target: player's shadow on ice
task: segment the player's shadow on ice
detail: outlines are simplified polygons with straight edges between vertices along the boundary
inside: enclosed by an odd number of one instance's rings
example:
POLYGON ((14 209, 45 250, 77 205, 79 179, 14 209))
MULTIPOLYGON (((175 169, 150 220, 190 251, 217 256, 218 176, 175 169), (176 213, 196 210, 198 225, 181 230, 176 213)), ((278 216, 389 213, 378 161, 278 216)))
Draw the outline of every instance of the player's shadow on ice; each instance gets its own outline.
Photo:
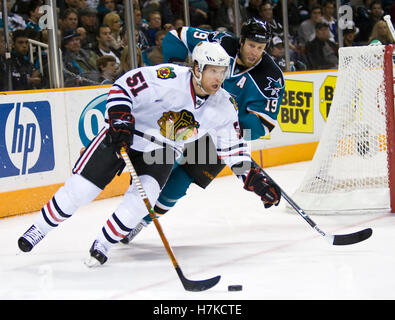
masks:
MULTIPOLYGON (((126 256, 137 261, 143 261, 167 259, 169 258, 165 248, 161 243, 134 242, 126 245, 120 243, 114 248, 118 255, 126 256)), ((218 252, 224 251, 224 248, 232 248, 233 251, 235 247, 245 245, 245 242, 233 242, 231 243, 223 243, 204 245, 199 244, 197 245, 172 245, 171 247, 177 259, 182 259, 195 258, 200 256, 203 257, 210 257, 213 259, 218 256, 218 252)))

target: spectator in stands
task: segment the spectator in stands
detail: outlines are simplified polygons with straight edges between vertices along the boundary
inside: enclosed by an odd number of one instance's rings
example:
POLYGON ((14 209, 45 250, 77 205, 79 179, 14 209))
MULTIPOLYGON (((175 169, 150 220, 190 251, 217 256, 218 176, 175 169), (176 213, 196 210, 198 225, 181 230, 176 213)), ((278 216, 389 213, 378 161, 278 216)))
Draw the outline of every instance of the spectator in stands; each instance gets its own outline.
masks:
POLYGON ((322 7, 323 13, 322 22, 324 22, 328 24, 330 33, 330 37, 329 40, 336 43, 338 42, 338 37, 337 20, 334 15, 335 13, 335 4, 334 0, 325 0, 322 7))
POLYGON ((41 27, 39 25, 39 20, 43 14, 44 13, 40 13, 40 8, 42 5, 42 1, 40 0, 31 0, 28 7, 28 17, 29 17, 26 24, 26 28, 30 28, 34 29, 38 31, 41 31, 41 27))
POLYGON ((88 4, 88 0, 79 0, 78 8, 80 9, 84 9, 88 7, 89 6, 88 4))
POLYGON ((144 21, 143 22, 141 11, 139 7, 134 7, 133 11, 134 15, 135 29, 138 32, 139 36, 137 44, 141 50, 145 50, 149 47, 149 43, 147 38, 146 37, 145 32, 148 28, 148 24, 144 21))
POLYGON ((365 17, 360 17, 357 21, 357 27, 359 28, 359 32, 356 41, 360 42, 365 45, 368 41, 370 33, 371 34, 373 27, 378 21, 382 19, 384 12, 380 1, 373 1, 370 5, 370 11, 367 16, 367 18, 365 17))
POLYGON ((112 84, 115 80, 118 74, 119 70, 119 66, 114 57, 109 55, 103 55, 105 56, 101 56, 96 60, 96 64, 98 69, 100 73, 100 77, 99 80, 100 84, 112 84))
POLYGON ((98 10, 88 7, 79 11, 80 15, 80 27, 82 27, 85 31, 86 35, 84 40, 81 44, 84 49, 92 50, 93 46, 94 48, 96 44, 96 31, 98 26, 97 11, 98 10))
MULTIPOLYGON (((131 69, 131 65, 129 59, 129 51, 127 43, 126 34, 126 29, 121 32, 122 43, 124 44, 123 47, 120 59, 120 75, 130 70, 131 69)), ((136 45, 137 66, 138 67, 142 67, 144 64, 143 60, 142 51, 139 47, 140 46, 136 45)), ((137 45, 138 41, 139 34, 136 29, 135 31, 136 41, 137 45)))
MULTIPOLYGON (((357 7, 355 11, 355 21, 356 27, 359 31, 359 26, 367 24, 369 20, 370 8, 370 6, 373 1, 374 0, 363 0, 363 4, 358 6, 357 7)), ((361 35, 357 33, 356 38, 357 42, 361 37, 365 37, 367 39, 364 41, 368 41, 367 40, 368 35, 361 35)))
POLYGON ((379 20, 374 26, 372 30, 372 32, 368 40, 369 44, 374 43, 381 44, 385 45, 394 43, 394 39, 388 27, 387 23, 383 20, 379 20))
POLYGON ((116 61, 116 62, 119 66, 120 62, 121 50, 113 48, 112 46, 113 40, 111 33, 111 29, 106 25, 101 25, 98 29, 96 40, 97 40, 97 45, 94 49, 95 53, 100 57, 101 56, 108 55, 113 56, 116 61))
MULTIPOLYGON (((28 18, 28 7, 30 0, 15 0, 13 6, 12 4, 11 12, 15 13, 21 16, 24 20, 25 22, 28 18)), ((7 3, 10 2, 12 3, 12 1, 7 1, 7 3)))
POLYGON ((74 9, 70 8, 65 10, 61 19, 61 24, 60 22, 59 26, 62 31, 64 30, 68 30, 72 29, 73 30, 77 30, 78 26, 78 11, 74 9))
POLYGON ((268 53, 282 70, 283 72, 287 71, 306 70, 307 68, 306 64, 302 61, 296 58, 296 55, 291 56, 290 65, 291 70, 287 70, 286 65, 284 45, 283 41, 280 37, 276 36, 274 36, 268 48, 268 53))
MULTIPOLYGON (((131 68, 131 64, 129 61, 129 50, 127 45, 122 52, 120 60, 120 73, 121 75, 130 70, 131 68)), ((144 65, 143 60, 142 52, 141 52, 140 48, 136 46, 137 66, 137 67, 141 67, 144 65)))
POLYGON ((208 20, 209 22, 209 17, 207 13, 201 9, 191 6, 190 9, 190 22, 191 26, 196 27, 200 26, 201 25, 207 24, 208 20))
POLYGON ((116 12, 114 13, 120 14, 122 10, 122 6, 118 5, 116 1, 117 0, 100 0, 97 8, 99 17, 99 21, 102 22, 105 15, 111 12, 116 12))
POLYGON ((338 64, 338 46, 333 42, 329 40, 329 26, 325 23, 320 22, 315 25, 315 37, 313 40, 306 43, 306 57, 307 65, 309 69, 333 69, 337 68, 338 64))
MULTIPOLYGON (((302 21, 299 8, 297 0, 287 0, 288 20, 288 25, 289 33, 293 38, 297 38, 297 33, 299 26, 302 21)), ((282 1, 278 1, 276 5, 273 9, 273 13, 274 17, 278 22, 283 23, 282 18, 283 20, 282 13, 282 1)))
POLYGON ((80 37, 76 31, 72 30, 66 30, 63 34, 62 44, 63 50, 63 61, 65 82, 65 86, 76 86, 93 84, 86 79, 91 75, 95 75, 98 71, 96 65, 97 56, 92 50, 86 50, 81 48, 80 37))
MULTIPOLYGON (((151 13, 155 11, 157 11, 160 13, 162 22, 163 24, 170 23, 173 19, 173 14, 171 10, 170 9, 170 5, 168 0, 142 0, 140 1, 141 5, 140 8, 144 19, 148 20, 151 13)), ((183 0, 175 0, 181 2, 181 8, 183 8, 183 0)))
MULTIPOLYGON (((41 81, 40 88, 49 88, 50 85, 49 80, 48 53, 48 49, 42 48, 40 52, 35 49, 38 47, 33 46, 33 53, 32 55, 33 59, 33 63, 29 55, 29 60, 33 65, 34 69, 40 70, 41 81)), ((47 30, 42 30, 41 32, 32 28, 26 28, 25 30, 27 38, 43 43, 48 44, 45 35, 47 35, 47 30)))
MULTIPOLYGON (((223 0, 220 3, 215 16, 213 20, 213 22, 215 29, 222 27, 226 28, 227 31, 234 32, 234 28, 235 18, 233 7, 233 0, 223 0)), ((246 18, 245 7, 244 7, 240 5, 240 16, 239 25, 241 25, 242 21, 246 21, 246 18)), ((177 29, 176 26, 175 29, 177 29)))
POLYGON ((315 33, 316 29, 315 27, 318 23, 322 22, 322 10, 320 6, 315 6, 310 13, 310 18, 302 22, 298 30, 298 40, 299 44, 302 48, 305 47, 305 46, 308 41, 312 41, 315 37, 315 33))
MULTIPOLYGON (((26 23, 23 17, 20 15, 16 13, 11 11, 12 6, 12 2, 11 1, 7 1, 8 22, 8 28, 11 32, 12 31, 20 29, 25 29, 26 27, 26 23)), ((2 15, 3 2, 1 0, 0 3, 0 28, 1 30, 4 26, 2 15)))
POLYGON ((147 65, 155 65, 160 64, 164 62, 162 51, 162 41, 165 36, 168 33, 164 30, 160 30, 156 33, 155 37, 156 41, 156 45, 151 48, 149 52, 147 52, 147 56, 148 60, 147 65))
POLYGON ((173 24, 175 30, 176 30, 184 26, 185 24, 184 19, 180 17, 178 17, 174 19, 173 24))
POLYGON ((161 15, 159 11, 154 11, 149 14, 148 21, 148 28, 144 31, 150 47, 155 45, 155 35, 158 30, 160 30, 162 26, 162 22, 161 15))
POLYGON ((79 10, 79 0, 64 0, 65 4, 65 9, 69 8, 73 8, 74 9, 79 10))
POLYGON ((35 89, 40 88, 41 83, 41 79, 40 72, 29 62, 28 51, 29 53, 28 38, 27 34, 25 30, 17 30, 13 32, 13 49, 12 49, 10 65, 12 77, 12 82, 13 90, 20 90, 35 89))
POLYGON ((72 8, 67 8, 64 12, 62 17, 60 21, 59 27, 61 31, 62 32, 66 30, 76 30, 80 35, 80 39, 82 44, 85 43, 86 36, 86 32, 85 28, 81 27, 78 27, 79 22, 78 21, 78 11, 72 8))
POLYGON ((287 71, 286 68, 285 53, 284 48, 283 41, 280 37, 276 36, 274 36, 268 49, 269 54, 280 68, 283 70, 281 71, 287 71))
POLYGON ((276 36, 282 39, 284 38, 283 26, 274 18, 273 11, 273 7, 271 2, 270 0, 265 2, 260 5, 259 10, 260 19, 267 22, 269 25, 271 29, 272 35, 273 37, 276 36))
POLYGON ((203 24, 207 24, 209 21, 209 6, 207 1, 205 0, 189 0, 190 7, 192 10, 191 15, 190 13, 191 26, 197 26, 203 24))
POLYGON ((253 18, 260 19, 261 19, 259 11, 259 8, 262 3, 262 0, 250 0, 248 5, 246 9, 246 13, 247 19, 253 18))
POLYGON ((5 57, 6 49, 6 44, 5 40, 4 29, 0 29, 0 74, 2 74, 2 77, 0 77, 0 92, 9 90, 8 85, 8 74, 9 74, 7 66, 7 62, 5 57))
POLYGON ((111 12, 107 14, 106 14, 103 19, 103 24, 108 25, 111 31, 112 42, 111 46, 116 49, 120 49, 122 40, 120 35, 121 29, 121 20, 119 15, 115 12, 111 12))
POLYGON ((345 29, 343 32, 343 45, 344 47, 348 47, 355 46, 356 44, 355 40, 356 34, 356 29, 354 26, 353 28, 345 29))

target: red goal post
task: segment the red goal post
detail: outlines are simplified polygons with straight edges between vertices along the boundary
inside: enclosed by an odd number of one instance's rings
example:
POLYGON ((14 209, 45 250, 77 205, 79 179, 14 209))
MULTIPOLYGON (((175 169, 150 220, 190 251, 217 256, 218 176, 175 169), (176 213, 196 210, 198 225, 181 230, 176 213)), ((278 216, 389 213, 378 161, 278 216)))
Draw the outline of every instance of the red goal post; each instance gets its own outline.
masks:
POLYGON ((385 45, 384 62, 384 71, 386 98, 387 117, 386 126, 387 135, 388 155, 388 162, 390 197, 390 203, 391 213, 395 213, 395 127, 394 94, 394 87, 395 83, 394 72, 394 55, 395 45, 385 45))

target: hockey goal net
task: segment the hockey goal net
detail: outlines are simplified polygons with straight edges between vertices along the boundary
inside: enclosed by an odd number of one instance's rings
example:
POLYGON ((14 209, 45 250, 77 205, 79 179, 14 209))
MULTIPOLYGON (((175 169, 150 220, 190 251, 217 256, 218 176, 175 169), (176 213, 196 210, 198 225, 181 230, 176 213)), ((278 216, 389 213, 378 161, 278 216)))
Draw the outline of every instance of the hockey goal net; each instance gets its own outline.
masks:
POLYGON ((294 200, 307 212, 315 214, 378 212, 395 212, 395 152, 393 46, 386 46, 380 45, 343 48, 339 49, 339 63, 338 76, 334 96, 325 128, 310 167, 302 183, 294 195, 294 200))

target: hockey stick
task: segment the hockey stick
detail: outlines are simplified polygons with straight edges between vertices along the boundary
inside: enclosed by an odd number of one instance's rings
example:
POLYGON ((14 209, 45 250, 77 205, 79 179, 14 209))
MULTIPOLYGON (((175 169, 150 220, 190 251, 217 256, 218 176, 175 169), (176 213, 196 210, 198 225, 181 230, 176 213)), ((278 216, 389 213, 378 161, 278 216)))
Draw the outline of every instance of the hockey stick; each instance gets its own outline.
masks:
MULTIPOLYGON (((333 245, 348 245, 357 243, 365 240, 369 238, 372 234, 372 229, 368 228, 354 233, 339 235, 332 235, 325 232, 320 228, 318 226, 293 200, 292 198, 287 195, 281 187, 277 184, 281 191, 281 195, 304 220, 326 240, 333 245)), ((265 171, 261 168, 262 173, 270 179, 274 181, 265 171)))
POLYGON ((180 279, 183 285, 185 290, 190 291, 203 291, 209 289, 217 284, 220 280, 220 276, 216 276, 216 277, 205 280, 190 280, 186 278, 183 274, 181 269, 171 248, 165 236, 162 228, 156 216, 143 187, 140 180, 130 159, 124 147, 122 147, 120 152, 123 159, 125 161, 127 170, 130 172, 133 182, 136 186, 138 190, 140 196, 144 202, 147 209, 151 218, 154 223, 167 252, 180 279))

